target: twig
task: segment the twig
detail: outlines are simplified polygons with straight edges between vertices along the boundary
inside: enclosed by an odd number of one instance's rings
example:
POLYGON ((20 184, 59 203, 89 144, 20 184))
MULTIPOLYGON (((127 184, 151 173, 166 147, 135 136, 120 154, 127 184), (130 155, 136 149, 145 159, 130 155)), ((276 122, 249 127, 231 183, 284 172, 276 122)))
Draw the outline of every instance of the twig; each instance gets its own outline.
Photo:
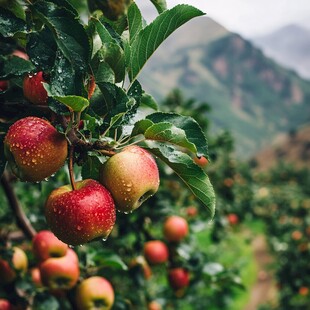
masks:
POLYGON ((9 180, 10 180, 8 173, 5 171, 1 179, 1 183, 7 198, 10 206, 16 219, 16 223, 17 225, 24 233, 29 239, 31 239, 35 236, 36 232, 35 230, 26 216, 20 205, 18 200, 12 187, 9 180))
POLYGON ((74 177, 73 165, 74 149, 74 145, 72 145, 70 146, 69 161, 69 170, 70 180, 72 188, 72 190, 76 190, 75 178, 74 177))

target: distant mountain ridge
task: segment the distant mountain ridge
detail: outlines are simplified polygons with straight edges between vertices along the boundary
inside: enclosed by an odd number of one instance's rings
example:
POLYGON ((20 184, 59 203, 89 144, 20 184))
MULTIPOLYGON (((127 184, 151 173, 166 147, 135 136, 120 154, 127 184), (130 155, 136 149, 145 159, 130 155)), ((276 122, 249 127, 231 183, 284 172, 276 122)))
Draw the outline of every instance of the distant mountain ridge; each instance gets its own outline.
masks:
POLYGON ((253 154, 269 143, 279 134, 298 127, 309 120, 310 112, 310 82, 302 79, 294 72, 283 68, 267 57, 249 41, 245 40, 240 36, 230 32, 209 18, 201 17, 185 25, 169 38, 149 62, 142 72, 140 80, 146 90, 152 94, 158 99, 162 99, 174 88, 180 88, 184 93, 186 97, 208 102, 213 109, 209 116, 213 123, 213 130, 229 129, 236 139, 237 153, 242 157, 247 157, 253 154))
POLYGON ((310 79, 310 30, 301 26, 295 24, 291 24, 267 35, 252 38, 251 41, 263 50, 265 54, 277 61, 280 64, 288 68, 294 69, 303 77, 310 79))

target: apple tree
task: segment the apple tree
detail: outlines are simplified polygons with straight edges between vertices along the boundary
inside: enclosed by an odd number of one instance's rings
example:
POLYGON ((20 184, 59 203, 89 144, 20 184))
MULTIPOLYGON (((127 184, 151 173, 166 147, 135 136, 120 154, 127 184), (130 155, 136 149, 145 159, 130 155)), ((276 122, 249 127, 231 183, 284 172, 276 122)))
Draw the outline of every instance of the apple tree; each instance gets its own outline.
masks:
POLYGON ((215 210, 215 194, 205 169, 196 163, 199 157, 209 161, 207 141, 204 131, 193 117, 170 111, 165 107, 160 111, 154 98, 144 91, 138 79, 143 66, 163 41, 178 28, 193 18, 204 14, 190 5, 180 5, 168 10, 164 1, 152 1, 159 13, 152 23, 147 24, 134 1, 78 1, 72 0, 28 1, 0 1, 0 92, 0 143, 1 202, 0 297, 22 308, 86 309, 88 303, 103 309, 139 307, 143 309, 160 295, 160 304, 168 308, 178 307, 174 298, 182 296, 190 282, 200 287, 199 274, 209 283, 234 283, 234 277, 217 264, 204 264, 206 258, 194 247, 189 246, 187 222, 178 216, 173 217, 173 200, 176 214, 185 195, 203 207, 204 221, 212 220, 215 210), (165 283, 167 277, 172 290, 167 293, 151 281, 146 291, 145 282, 152 272, 150 264, 157 270, 159 283, 165 283), (166 218, 174 221, 172 225, 166 224, 163 236, 157 230, 166 218), (130 295, 133 286, 140 288, 134 296, 130 295), (148 242, 155 242, 155 255, 153 245, 147 249, 148 242), (180 187, 179 179, 187 187, 180 187))

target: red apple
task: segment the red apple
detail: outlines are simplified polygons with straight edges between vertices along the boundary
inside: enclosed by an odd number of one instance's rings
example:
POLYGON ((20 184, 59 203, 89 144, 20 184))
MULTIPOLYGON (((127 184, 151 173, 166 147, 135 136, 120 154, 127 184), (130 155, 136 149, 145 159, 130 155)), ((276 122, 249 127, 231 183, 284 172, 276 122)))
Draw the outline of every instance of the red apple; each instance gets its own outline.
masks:
POLYGON ((152 240, 154 241, 149 241, 144 244, 144 255, 147 261, 151 264, 159 264, 167 262, 169 255, 169 251, 165 243, 159 240, 152 240))
POLYGON ((179 242, 185 238, 187 236, 188 232, 188 225, 187 221, 183 218, 179 216, 171 216, 166 219, 166 220, 164 224, 163 232, 166 239, 167 240, 171 242, 179 242))
POLYGON ((174 289, 177 290, 187 287, 189 284, 190 279, 189 274, 189 273, 186 269, 182 268, 178 267, 180 268, 174 268, 169 270, 168 274, 168 278, 170 286, 174 289))
POLYGON ((203 156, 199 158, 197 157, 194 158, 194 162, 201 167, 206 167, 204 166, 208 165, 209 162, 207 158, 203 156))
POLYGON ((7 80, 0 80, 0 92, 6 91, 8 88, 8 87, 9 84, 7 80))
POLYGON ((43 84, 48 82, 44 78, 42 70, 40 72, 32 74, 28 74, 24 79, 23 84, 23 90, 25 98, 27 99, 34 104, 39 105, 47 105, 47 101, 48 97, 47 92, 44 87, 43 84))
POLYGON ((26 271, 28 267, 28 260, 26 255, 24 251, 18 247, 14 247, 13 249, 13 253, 12 260, 11 264, 7 261, 3 259, 0 258, 0 283, 5 284, 10 283, 14 281, 17 275, 16 272, 22 273, 26 271), (10 265, 14 266, 13 270, 10 265))
POLYGON ((26 117, 15 122, 9 129, 4 139, 5 154, 9 162, 11 168, 14 174, 23 181, 27 181, 34 182, 41 181, 50 176, 62 167, 67 157, 67 141, 64 135, 58 132, 48 121, 35 117, 26 117))
POLYGON ((104 310, 108 310, 112 308, 114 301, 114 291, 112 286, 110 282, 104 278, 98 276, 94 276, 87 279, 83 280, 77 288, 76 293, 76 305, 78 310, 100 309, 104 310))
POLYGON ((148 310, 162 310, 162 309, 161 305, 157 302, 155 301, 151 301, 148 305, 148 310))
POLYGON ((52 290, 65 290, 70 289, 75 286, 79 278, 80 273, 77 254, 71 249, 68 249, 66 256, 49 258, 43 262, 39 266, 42 284, 52 290))
POLYGON ((10 302, 6 299, 0 299, 0 310, 12 310, 12 306, 10 302))
POLYGON ((100 181, 111 193, 115 201, 117 210, 126 213, 130 212, 138 208, 143 202, 156 193, 159 186, 159 175, 158 168, 154 159, 149 152, 138 146, 129 146, 119 153, 111 157, 102 167, 100 173, 100 181))
POLYGON ((228 214, 227 218, 230 225, 234 225, 238 224, 239 220, 239 219, 237 215, 233 213, 229 214, 228 214))
POLYGON ((115 205, 112 197, 109 191, 97 181, 89 179, 76 182, 76 190, 72 190, 71 185, 65 185, 53 191, 48 198, 45 207, 45 213, 47 222, 50 228, 57 238, 70 245, 77 245, 86 243, 98 238, 105 239, 110 233, 115 223, 116 217, 115 205))
POLYGON ((143 256, 138 256, 131 261, 129 266, 132 268, 138 266, 140 266, 143 272, 144 277, 147 281, 152 275, 152 271, 149 265, 143 256))
POLYGON ((43 230, 36 234, 34 238, 33 237, 32 246, 33 252, 35 256, 39 261, 43 261, 51 257, 60 257, 65 255, 68 249, 68 245, 64 243, 55 236, 52 232, 47 230, 43 230))
POLYGON ((198 212, 197 208, 194 206, 190 206, 186 208, 186 212, 187 216, 192 218, 197 216, 198 212))

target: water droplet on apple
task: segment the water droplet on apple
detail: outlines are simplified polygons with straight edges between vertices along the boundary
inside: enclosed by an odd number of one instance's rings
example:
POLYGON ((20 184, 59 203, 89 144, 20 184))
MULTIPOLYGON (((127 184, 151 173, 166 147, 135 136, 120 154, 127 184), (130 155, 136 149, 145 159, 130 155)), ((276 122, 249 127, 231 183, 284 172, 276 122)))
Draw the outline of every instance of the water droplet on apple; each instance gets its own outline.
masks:
POLYGON ((82 228, 79 224, 76 228, 79 232, 82 228))

